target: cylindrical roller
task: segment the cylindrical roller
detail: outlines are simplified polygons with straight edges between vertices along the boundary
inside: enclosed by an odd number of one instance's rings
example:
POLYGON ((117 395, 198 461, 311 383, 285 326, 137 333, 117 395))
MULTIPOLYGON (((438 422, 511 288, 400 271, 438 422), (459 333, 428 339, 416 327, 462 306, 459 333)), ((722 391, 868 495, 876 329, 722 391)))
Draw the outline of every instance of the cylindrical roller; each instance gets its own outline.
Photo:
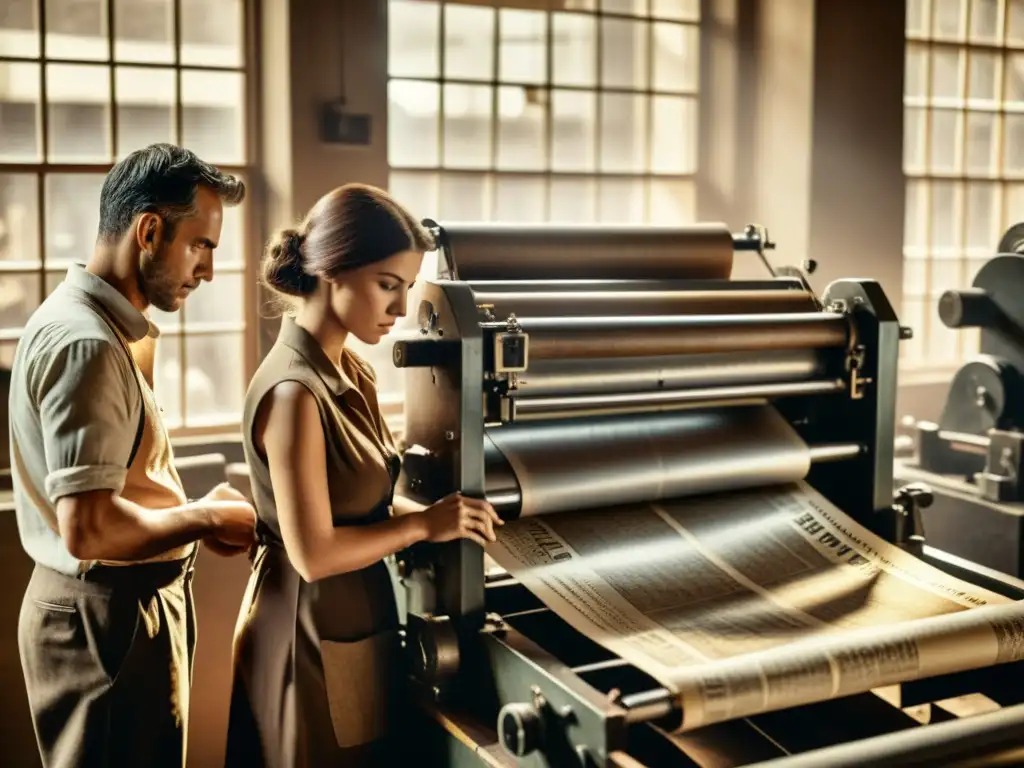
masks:
POLYGON ((749 384, 741 386, 670 390, 634 393, 613 393, 573 396, 539 397, 520 397, 515 402, 515 420, 551 418, 554 413, 563 419, 577 412, 601 412, 634 413, 640 411, 665 410, 707 402, 722 403, 739 400, 762 400, 799 395, 804 396, 837 393, 844 390, 844 381, 834 379, 806 382, 786 382, 770 384, 749 384))
POLYGON ((830 348, 847 346, 851 330, 847 318, 841 314, 815 312, 778 315, 728 315, 576 318, 521 318, 520 324, 529 337, 529 360, 660 356, 731 352, 830 348))
POLYGON ((606 393, 645 392, 672 389, 723 387, 803 381, 822 376, 827 368, 825 357, 814 349, 771 351, 755 356, 744 353, 730 353, 674 357, 630 357, 605 359, 531 360, 528 370, 517 376, 517 388, 509 393, 512 397, 533 396, 587 395, 606 393))
POLYGON ((482 292, 475 295, 475 302, 481 306, 491 306, 495 318, 501 320, 511 315, 546 317, 572 316, 746 314, 813 312, 818 309, 814 296, 810 292, 791 290, 664 291, 566 291, 544 292, 482 292))
MULTIPOLYGON (((504 425, 487 431, 487 435, 510 466, 521 496, 520 515, 525 516, 649 501, 794 481, 806 477, 811 461, 809 448, 783 417, 770 406, 747 406, 646 415, 504 425)), ((487 494, 506 483, 487 479, 487 494)))
POLYGON ((474 280, 532 278, 539 279, 728 279, 732 270, 734 247, 733 236, 725 224, 706 224, 686 226, 498 224, 482 223, 442 223, 445 239, 452 255, 459 280, 474 280))

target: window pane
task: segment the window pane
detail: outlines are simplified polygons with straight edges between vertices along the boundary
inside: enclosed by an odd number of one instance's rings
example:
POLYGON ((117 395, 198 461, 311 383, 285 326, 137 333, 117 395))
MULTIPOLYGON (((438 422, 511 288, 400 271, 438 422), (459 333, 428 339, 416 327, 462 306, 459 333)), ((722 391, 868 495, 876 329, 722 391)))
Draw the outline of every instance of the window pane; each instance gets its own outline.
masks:
MULTIPOLYGON (((1003 190, 1004 198, 1004 211, 1002 225, 999 229, 1000 236, 1013 225, 1024 221, 1024 184, 1018 183, 1006 183, 1003 190)), ((994 242, 990 245, 994 251, 998 242, 994 242)))
POLYGON ((648 54, 647 50, 648 27, 647 22, 610 18, 603 18, 601 27, 602 39, 601 83, 606 87, 615 88, 646 89, 647 85, 648 54))
POLYGON ((110 81, 108 67, 91 65, 46 65, 49 130, 48 159, 53 162, 109 162, 111 158, 110 135, 110 81))
POLYGON ((388 71, 391 76, 426 77, 437 77, 439 73, 439 49, 440 7, 437 2, 425 2, 421 0, 390 0, 388 8, 388 71))
POLYGON ((1001 5, 1000 0, 972 0, 971 4, 970 34, 973 41, 994 43, 1000 40, 1001 5))
POLYGON ((1004 172, 1016 174, 1024 173, 1024 115, 1016 114, 1005 114, 1004 119, 1004 172))
POLYGON ((902 304, 900 316, 900 323, 913 329, 913 337, 905 341, 901 341, 899 346, 900 354, 900 359, 910 362, 919 362, 923 360, 924 352, 924 337, 926 328, 925 309, 926 303, 922 300, 908 297, 904 297, 902 304))
POLYGON ((39 23, 36 0, 5 0, 0 15, 0 56, 35 57, 40 56, 38 31, 39 23))
POLYGON ((995 102, 999 97, 997 73, 997 67, 999 60, 996 54, 985 52, 971 52, 970 57, 970 78, 968 94, 969 98, 973 100, 990 103, 995 102))
POLYGON ((108 58, 107 0, 45 0, 46 38, 46 57, 85 60, 103 60, 108 58))
POLYGON ((699 45, 698 26, 668 23, 654 23, 653 28, 653 90, 680 92, 693 92, 698 89, 699 71, 699 45))
POLYGON ((1019 45, 1024 44, 1024 0, 1007 0, 1008 4, 1007 15, 1007 21, 1006 40, 1008 44, 1019 45))
POLYGON ((244 165, 246 152, 244 130, 244 74, 234 72, 214 72, 182 70, 181 77, 183 130, 182 143, 206 161, 213 163, 244 165))
POLYGON ((996 183, 974 182, 967 185, 966 242, 967 248, 977 248, 983 250, 991 250, 1001 234, 1000 227, 1001 212, 1000 207, 1000 186, 996 183))
MULTIPOLYGON (((157 341, 154 370, 154 393, 158 404, 162 411, 163 419, 168 428, 181 427, 182 417, 180 389, 181 377, 181 338, 178 334, 163 332, 157 341)), ((156 320, 159 327, 164 331, 164 326, 156 320)))
POLYGON ((490 219, 489 178, 483 174, 465 174, 447 173, 441 176, 440 193, 440 214, 443 219, 469 221, 486 221, 490 219))
POLYGON ((936 110, 931 113, 931 154, 930 162, 932 171, 947 172, 954 172, 960 169, 960 146, 959 137, 962 120, 962 112, 947 110, 936 110))
POLYGON ((512 222, 541 222, 545 220, 546 200, 545 178, 516 175, 500 175, 495 180, 495 221, 512 222))
POLYGON ((552 168, 559 171, 592 171, 595 166, 596 132, 596 94, 592 92, 553 90, 552 95, 552 168))
POLYGON ((186 423, 190 426, 199 426, 210 423, 229 423, 240 418, 245 389, 243 345, 245 337, 240 333, 210 335, 186 335, 186 358, 188 366, 186 377, 186 423))
POLYGON ((159 142, 175 143, 175 71, 150 68, 118 67, 115 72, 115 101, 117 112, 117 157, 122 158, 134 150, 159 142))
POLYGON ((41 97, 41 68, 38 64, 0 62, 0 135, 3 139, 0 143, 0 161, 15 162, 39 162, 41 153, 41 146, 38 114, 41 97))
POLYGON ((937 98, 948 99, 961 99, 963 94, 963 85, 964 55, 962 50, 934 49, 932 53, 932 66, 930 90, 932 95, 937 98))
POLYGON ((552 39, 553 73, 553 82, 558 85, 581 86, 587 87, 596 85, 597 39, 596 17, 578 14, 554 13, 552 17, 553 30, 552 39))
POLYGON ((39 239, 38 180, 35 174, 12 174, 0 173, 0 261, 22 261, 39 262, 41 258, 39 239))
POLYGON ((978 175, 994 175, 998 173, 998 145, 996 138, 997 115, 989 112, 968 112, 967 117, 967 173, 978 175))
POLYGON ((687 97, 654 96, 652 107, 652 132, 651 169, 652 173, 688 174, 696 171, 697 123, 696 100, 687 97))
POLYGON ((629 14, 636 15, 645 15, 648 10, 648 5, 647 0, 601 0, 601 10, 611 13, 629 14))
POLYGON ((439 132, 439 109, 440 89, 438 84, 393 80, 388 83, 388 158, 390 166, 437 166, 440 162, 438 150, 439 132))
POLYGON ((446 168, 489 168, 492 164, 492 134, 493 88, 486 86, 444 84, 444 148, 443 163, 446 168))
POLYGON ((1005 101, 1018 107, 1024 105, 1024 54, 1018 53, 1008 53, 1005 58, 1005 68, 1004 72, 1005 82, 1004 97, 1005 101))
POLYGON ((940 181, 934 181, 931 185, 931 245, 933 249, 942 249, 948 251, 958 251, 960 243, 960 229, 961 211, 957 185, 952 182, 940 181))
POLYGON ((221 270, 216 272, 212 282, 203 284, 189 297, 184 306, 184 317, 186 329, 192 326, 213 323, 229 323, 240 324, 244 322, 245 291, 242 274, 221 270))
MULTIPOLYGON (((926 360, 931 364, 949 364, 957 362, 960 358, 959 347, 958 348, 960 331, 948 328, 934 315, 929 327, 929 332, 925 347, 926 360)), ((934 312, 936 297, 934 297, 926 308, 926 311, 934 312)))
POLYGON ((929 0, 907 0, 906 21, 906 29, 908 34, 919 35, 924 35, 927 31, 927 26, 929 6, 929 0))
POLYGON ((928 228, 927 224, 928 206, 928 191, 929 181, 909 181, 906 186, 904 242, 907 247, 925 249, 928 245, 928 228))
POLYGON ((22 328, 32 313, 39 305, 41 286, 41 277, 38 272, 21 274, 17 273, 0 273, 0 330, 13 330, 22 328))
POLYGON ((60 267, 66 269, 69 263, 75 261, 86 261, 91 255, 97 236, 99 221, 99 204, 100 192, 104 178, 104 174, 48 174, 45 178, 46 213, 45 218, 46 262, 48 267, 60 267))
POLYGON ((445 77, 455 79, 492 80, 494 73, 494 35, 495 13, 494 8, 488 8, 446 4, 444 8, 445 18, 445 52, 444 73, 445 77))
POLYGON ((932 0, 933 18, 933 32, 936 37, 945 38, 961 39, 964 37, 966 17, 966 5, 965 0, 932 0))
POLYGON ((242 36, 243 25, 242 10, 243 0, 181 0, 181 44, 180 57, 181 63, 207 66, 240 67, 244 63, 242 36))
MULTIPOLYGON (((244 200, 240 205, 224 206, 220 240, 214 255, 215 275, 222 274, 221 270, 227 270, 240 268, 247 262, 245 257, 247 246, 245 240, 247 204, 244 200)), ((251 180, 243 177, 242 181, 246 183, 247 188, 251 190, 251 180)))
POLYGON ((928 269, 929 259, 916 257, 904 259, 903 267, 903 293, 908 296, 923 297, 927 295, 928 281, 928 269))
POLYGON ((438 218, 438 208, 439 180, 437 174, 396 171, 391 171, 389 178, 389 191, 395 200, 412 212, 413 216, 418 220, 425 218, 438 218))
POLYGON ((904 169, 909 172, 918 172, 923 170, 925 166, 925 146, 926 110, 915 108, 904 108, 904 169))
POLYGON ((174 31, 175 17, 173 0, 113 0, 115 13, 114 32, 114 55, 116 60, 136 62, 174 63, 174 31))
POLYGON ((601 137, 600 141, 601 155, 600 167, 603 172, 643 172, 646 166, 647 114, 647 96, 605 93, 601 97, 601 137))
POLYGON ((928 59, 926 46, 912 42, 907 44, 905 63, 905 71, 904 92, 906 96, 915 97, 925 97, 928 93, 928 59))
POLYGON ((932 301, 937 302, 938 298, 947 290, 963 287, 963 276, 965 261, 959 258, 937 258, 932 260, 930 267, 929 294, 932 301))
POLYGON ((650 212, 647 223, 656 224, 675 225, 688 223, 696 221, 696 192, 695 183, 691 181, 678 181, 653 179, 649 181, 650 207, 650 212))
POLYGON ((616 223, 644 223, 645 193, 645 183, 643 179, 627 179, 603 178, 598 181, 599 198, 598 203, 599 220, 603 222, 616 223))
POLYGON ((518 86, 500 86, 498 94, 498 134, 497 167, 512 170, 545 170, 547 165, 545 132, 546 128, 547 92, 543 90, 518 86))
POLYGON ((566 223, 591 223, 597 220, 596 213, 596 181, 589 178, 561 178, 555 177, 551 179, 549 220, 553 222, 566 223))
POLYGON ((676 20, 698 20, 700 16, 700 0, 651 0, 651 15, 656 18, 676 20))
POLYGON ((524 83, 544 83, 547 79, 547 15, 541 11, 501 9, 499 26, 500 44, 499 79, 505 82, 524 83))

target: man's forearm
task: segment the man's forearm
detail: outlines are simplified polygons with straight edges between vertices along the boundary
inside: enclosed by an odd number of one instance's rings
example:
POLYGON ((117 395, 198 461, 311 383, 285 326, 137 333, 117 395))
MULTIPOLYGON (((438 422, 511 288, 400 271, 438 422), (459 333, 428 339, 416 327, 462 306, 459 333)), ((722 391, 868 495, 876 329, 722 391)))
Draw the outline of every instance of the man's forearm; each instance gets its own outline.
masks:
POLYGON ((165 509, 149 509, 110 493, 83 494, 72 499, 61 499, 58 505, 58 519, 61 533, 71 554, 81 560, 122 560, 126 561, 146 559, 193 542, 212 532, 214 528, 213 516, 208 505, 200 501, 165 509))

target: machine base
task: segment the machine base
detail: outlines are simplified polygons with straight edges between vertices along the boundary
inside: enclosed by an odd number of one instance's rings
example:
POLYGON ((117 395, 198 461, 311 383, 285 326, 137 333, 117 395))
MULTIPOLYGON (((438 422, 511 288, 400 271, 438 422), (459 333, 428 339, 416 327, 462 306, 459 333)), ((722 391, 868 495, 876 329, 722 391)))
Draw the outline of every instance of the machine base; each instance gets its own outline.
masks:
POLYGON ((1024 577, 1024 503, 1010 502, 993 502, 981 498, 976 487, 958 477, 936 474, 922 469, 909 460, 896 460, 894 467, 894 488, 915 482, 927 483, 933 492, 934 502, 923 513, 925 540, 928 545, 981 565, 1015 577, 1024 577))

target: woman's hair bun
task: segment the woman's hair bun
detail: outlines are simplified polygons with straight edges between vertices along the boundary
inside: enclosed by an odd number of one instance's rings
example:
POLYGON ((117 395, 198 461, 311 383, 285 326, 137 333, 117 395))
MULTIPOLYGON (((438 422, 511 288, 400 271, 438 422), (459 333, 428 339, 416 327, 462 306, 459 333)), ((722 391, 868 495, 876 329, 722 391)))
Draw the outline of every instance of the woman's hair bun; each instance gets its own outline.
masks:
POLYGON ((264 282, 275 290, 288 295, 300 297, 314 293, 318 283, 317 276, 306 273, 303 249, 306 235, 293 228, 287 228, 277 232, 268 245, 262 271, 264 282))

